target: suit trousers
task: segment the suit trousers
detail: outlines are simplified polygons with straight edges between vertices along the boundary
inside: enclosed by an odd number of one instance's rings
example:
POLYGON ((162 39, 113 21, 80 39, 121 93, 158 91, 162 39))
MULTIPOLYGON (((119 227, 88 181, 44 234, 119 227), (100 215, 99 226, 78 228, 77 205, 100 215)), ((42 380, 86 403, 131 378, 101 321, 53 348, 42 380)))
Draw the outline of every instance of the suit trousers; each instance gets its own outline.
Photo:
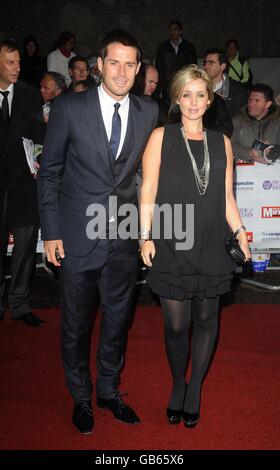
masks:
POLYGON ((12 318, 16 319, 30 312, 30 297, 32 277, 34 267, 38 234, 38 226, 34 225, 23 227, 19 227, 8 230, 7 225, 7 214, 6 193, 1 199, 2 203, 0 211, 0 313, 4 311, 4 296, 6 287, 5 278, 5 272, 4 265, 8 242, 9 231, 13 234, 14 242, 11 259, 11 280, 8 292, 8 300, 12 318))
POLYGON ((96 388, 98 398, 111 399, 117 391, 120 379, 120 373, 124 360, 124 353, 127 335, 127 326, 132 308, 132 296, 137 276, 138 262, 137 252, 138 246, 137 240, 106 240, 98 240, 97 245, 91 253, 83 258, 67 254, 61 264, 62 324, 62 354, 67 386, 74 401, 90 400, 92 395, 92 386, 90 370, 90 349, 95 295, 98 288, 100 295, 100 304, 102 317, 100 327, 99 341, 97 355, 97 379, 96 388))

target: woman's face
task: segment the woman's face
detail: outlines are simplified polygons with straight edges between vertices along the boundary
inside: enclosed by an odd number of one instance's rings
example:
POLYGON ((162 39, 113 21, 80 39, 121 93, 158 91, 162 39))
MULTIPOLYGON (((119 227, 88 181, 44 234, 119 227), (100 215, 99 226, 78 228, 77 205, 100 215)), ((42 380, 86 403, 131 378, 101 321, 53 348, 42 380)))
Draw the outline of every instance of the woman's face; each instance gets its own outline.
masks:
POLYGON ((187 83, 184 87, 181 95, 177 102, 179 104, 182 115, 186 118, 192 120, 196 120, 201 118, 205 112, 209 103, 209 98, 207 90, 205 81, 201 79, 196 79, 187 83))

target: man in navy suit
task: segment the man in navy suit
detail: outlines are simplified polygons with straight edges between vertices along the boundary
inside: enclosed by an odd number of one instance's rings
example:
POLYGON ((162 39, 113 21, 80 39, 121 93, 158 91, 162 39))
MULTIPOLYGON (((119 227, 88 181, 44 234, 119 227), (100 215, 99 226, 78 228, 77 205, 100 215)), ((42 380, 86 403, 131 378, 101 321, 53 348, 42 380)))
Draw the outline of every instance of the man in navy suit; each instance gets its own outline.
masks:
POLYGON ((89 364, 92 309, 96 290, 100 291, 102 317, 97 358, 97 403, 99 407, 109 409, 118 420, 135 425, 140 421, 134 410, 122 400, 118 390, 125 346, 130 303, 137 275, 138 261, 137 253, 138 245, 137 239, 118 236, 118 209, 125 204, 138 205, 135 182, 137 169, 147 140, 157 120, 157 105, 129 94, 140 65, 140 51, 137 41, 131 34, 121 31, 113 31, 105 36, 101 42, 98 64, 102 77, 101 85, 80 93, 59 96, 51 109, 38 181, 40 213, 43 239, 48 260, 56 266, 61 266, 62 310, 62 353, 67 385, 74 402, 72 422, 80 432, 86 434, 92 432, 94 423, 91 400, 92 392, 89 364), (95 208, 102 207, 107 216, 103 223, 104 233, 96 236, 90 228, 95 208), (56 249, 61 260, 57 262, 56 249))

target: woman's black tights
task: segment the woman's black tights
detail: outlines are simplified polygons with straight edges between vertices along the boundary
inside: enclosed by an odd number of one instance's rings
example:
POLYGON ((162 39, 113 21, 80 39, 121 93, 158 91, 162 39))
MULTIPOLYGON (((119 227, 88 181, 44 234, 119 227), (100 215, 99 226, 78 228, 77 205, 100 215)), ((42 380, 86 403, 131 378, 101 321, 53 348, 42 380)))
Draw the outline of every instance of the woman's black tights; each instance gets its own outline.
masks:
POLYGON ((200 405, 200 395, 202 382, 211 358, 215 344, 218 322, 218 315, 219 297, 214 298, 205 298, 201 300, 194 298, 190 300, 181 301, 163 298, 160 299, 163 312, 165 328, 165 342, 167 355, 173 379, 173 388, 168 407, 174 410, 183 409, 189 413, 198 413, 200 405), (193 324, 192 347, 192 371, 191 378, 186 390, 185 380, 186 370, 189 352, 189 344, 191 319, 193 324))

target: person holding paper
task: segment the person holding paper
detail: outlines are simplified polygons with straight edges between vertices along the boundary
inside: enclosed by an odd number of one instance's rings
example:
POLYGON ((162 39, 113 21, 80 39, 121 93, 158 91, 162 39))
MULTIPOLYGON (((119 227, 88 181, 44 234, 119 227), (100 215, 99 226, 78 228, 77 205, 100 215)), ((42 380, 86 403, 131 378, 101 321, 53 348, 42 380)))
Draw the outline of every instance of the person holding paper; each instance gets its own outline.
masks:
POLYGON ((8 300, 12 318, 23 321, 27 326, 35 327, 40 325, 44 322, 32 313, 30 305, 30 292, 37 242, 39 220, 37 206, 36 181, 31 173, 27 162, 23 145, 23 137, 32 140, 34 144, 42 144, 45 126, 42 117, 42 103, 39 91, 32 86, 18 80, 20 69, 20 56, 18 46, 11 40, 0 41, 0 257, 0 320, 3 320, 5 311, 4 296, 6 290, 4 269, 3 264, 6 253, 9 233, 13 233, 14 245, 11 261, 11 280, 8 295, 8 300))

